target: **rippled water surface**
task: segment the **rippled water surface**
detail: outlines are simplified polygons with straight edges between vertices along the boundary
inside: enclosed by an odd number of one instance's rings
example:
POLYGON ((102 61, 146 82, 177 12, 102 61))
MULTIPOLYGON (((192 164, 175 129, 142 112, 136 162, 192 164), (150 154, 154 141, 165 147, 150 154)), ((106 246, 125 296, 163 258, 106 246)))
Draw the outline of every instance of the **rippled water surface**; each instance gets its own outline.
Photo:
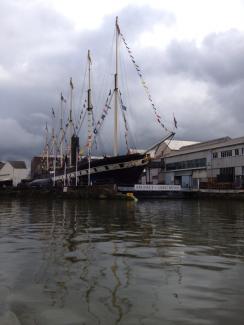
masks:
POLYGON ((231 201, 175 201, 171 200, 132 202, 96 201, 91 202, 30 200, 0 200, 0 324, 48 325, 79 324, 217 324, 244 324, 244 203, 231 201))

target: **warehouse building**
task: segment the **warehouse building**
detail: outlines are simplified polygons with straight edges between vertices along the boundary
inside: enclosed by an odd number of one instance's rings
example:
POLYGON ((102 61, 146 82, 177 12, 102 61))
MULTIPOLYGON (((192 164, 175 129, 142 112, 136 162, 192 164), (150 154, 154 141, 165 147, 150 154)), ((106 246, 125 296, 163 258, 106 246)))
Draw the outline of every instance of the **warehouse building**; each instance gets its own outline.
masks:
POLYGON ((180 185, 184 188, 238 188, 243 188, 244 182, 244 137, 232 139, 229 137, 226 137, 182 147, 177 151, 171 152, 162 158, 163 179, 165 184, 171 184, 180 185))
MULTIPOLYGON (((153 158, 149 165, 144 171, 140 180, 141 185, 142 184, 154 184, 152 185, 164 184, 164 172, 163 168, 162 159, 164 157, 180 150, 180 148, 195 144, 199 142, 174 140, 170 139, 165 141, 159 145, 159 146, 155 152, 150 152, 151 157, 153 158)), ((145 150, 140 151, 144 153, 145 150)))

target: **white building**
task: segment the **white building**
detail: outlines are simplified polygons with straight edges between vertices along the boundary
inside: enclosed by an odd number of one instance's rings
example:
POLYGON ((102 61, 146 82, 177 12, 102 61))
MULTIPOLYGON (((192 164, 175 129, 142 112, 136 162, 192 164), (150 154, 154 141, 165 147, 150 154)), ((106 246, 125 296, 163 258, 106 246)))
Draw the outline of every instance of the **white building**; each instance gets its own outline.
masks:
POLYGON ((160 184, 164 184, 163 166, 162 162, 162 158, 177 151, 181 149, 180 148, 195 144, 198 142, 189 141, 171 140, 167 140, 162 143, 159 146, 155 152, 150 152, 150 156, 153 158, 151 162, 147 168, 145 170, 141 178, 140 183, 143 184, 153 184, 155 185, 160 184))
POLYGON ((244 177, 244 137, 233 139, 229 137, 222 138, 183 147, 179 150, 168 154, 163 158, 164 166, 164 180, 166 184, 178 184, 185 188, 239 188, 243 187, 244 177))
POLYGON ((29 174, 29 170, 28 170, 24 161, 7 161, 6 163, 2 163, 2 167, 0 169, 0 185, 4 185, 17 186, 19 182, 20 183, 22 179, 26 179, 27 178, 29 174))

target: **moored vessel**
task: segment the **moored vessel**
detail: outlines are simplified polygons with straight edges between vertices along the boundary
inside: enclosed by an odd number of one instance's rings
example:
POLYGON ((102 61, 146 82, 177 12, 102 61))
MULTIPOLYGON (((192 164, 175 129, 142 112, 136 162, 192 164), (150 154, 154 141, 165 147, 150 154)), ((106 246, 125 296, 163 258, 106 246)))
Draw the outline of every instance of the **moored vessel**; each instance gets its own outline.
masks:
MULTIPOLYGON (((88 50, 87 60, 88 74, 86 100, 81 115, 82 123, 87 116, 87 133, 86 154, 80 157, 79 136, 79 131, 82 124, 74 126, 72 109, 73 87, 72 77, 70 80, 70 106, 68 120, 65 128, 63 125, 63 106, 66 102, 61 92, 61 114, 59 135, 60 137, 59 145, 53 128, 50 143, 48 140, 48 131, 46 127, 47 132, 45 150, 43 157, 44 168, 52 179, 54 184, 59 184, 64 186, 75 185, 113 184, 120 185, 128 185, 137 183, 142 172, 151 160, 150 153, 155 148, 164 141, 174 136, 174 132, 165 127, 150 94, 142 75, 139 67, 136 63, 130 49, 127 44, 118 24, 118 18, 116 18, 115 31, 116 31, 115 62, 114 84, 113 91, 110 90, 100 118, 95 122, 93 111, 91 77, 91 54, 88 50), (164 138, 155 145, 141 153, 130 153, 128 145, 128 127, 126 115, 126 107, 123 102, 119 86, 119 42, 121 39, 127 50, 137 73, 141 79, 150 103, 154 111, 157 121, 163 128, 166 132, 164 138), (106 117, 110 111, 114 111, 113 148, 113 156, 92 157, 92 153, 98 135, 106 117), (125 127, 125 137, 127 148, 127 153, 119 155, 119 125, 118 118, 120 110, 125 127), (65 138, 71 145, 64 150, 65 138), (50 147, 52 147, 52 154, 50 154, 50 147)), ((176 121, 174 117, 175 123, 176 128, 176 121)))

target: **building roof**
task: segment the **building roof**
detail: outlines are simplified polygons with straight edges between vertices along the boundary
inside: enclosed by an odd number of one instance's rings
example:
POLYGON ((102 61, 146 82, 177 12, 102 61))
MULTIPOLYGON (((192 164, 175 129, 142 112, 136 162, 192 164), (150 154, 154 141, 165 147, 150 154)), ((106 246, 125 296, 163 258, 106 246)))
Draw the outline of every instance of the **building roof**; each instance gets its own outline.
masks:
POLYGON ((223 148, 235 145, 243 144, 244 146, 244 137, 240 137, 238 138, 232 139, 229 137, 223 137, 225 138, 221 138, 215 139, 210 141, 202 142, 201 143, 185 147, 183 147, 179 150, 175 152, 170 153, 167 157, 175 156, 196 152, 210 150, 218 149, 219 148, 223 148))
POLYGON ((191 141, 179 140, 166 140, 165 142, 170 149, 173 150, 178 150, 182 148, 183 147, 195 145, 200 143, 198 142, 191 141))
POLYGON ((23 161, 8 161, 9 165, 10 163, 12 167, 16 169, 26 169, 27 167, 26 168, 26 163, 23 161))
MULTIPOLYGON (((169 139, 162 142, 162 145, 165 144, 169 147, 170 150, 178 150, 184 147, 192 145, 199 144, 199 142, 190 141, 180 140, 171 140, 169 139)), ((131 149, 130 147, 129 152, 132 153, 145 153, 145 149, 131 149)))
POLYGON ((230 140, 231 140, 231 138, 227 136, 227 137, 218 138, 216 139, 210 140, 203 142, 196 142, 196 143, 189 146, 188 144, 187 148, 182 147, 181 149, 183 150, 186 149, 186 150, 197 147, 197 148, 209 146, 210 145, 221 144, 230 140))
POLYGON ((4 165, 4 163, 0 161, 0 170, 4 165))

